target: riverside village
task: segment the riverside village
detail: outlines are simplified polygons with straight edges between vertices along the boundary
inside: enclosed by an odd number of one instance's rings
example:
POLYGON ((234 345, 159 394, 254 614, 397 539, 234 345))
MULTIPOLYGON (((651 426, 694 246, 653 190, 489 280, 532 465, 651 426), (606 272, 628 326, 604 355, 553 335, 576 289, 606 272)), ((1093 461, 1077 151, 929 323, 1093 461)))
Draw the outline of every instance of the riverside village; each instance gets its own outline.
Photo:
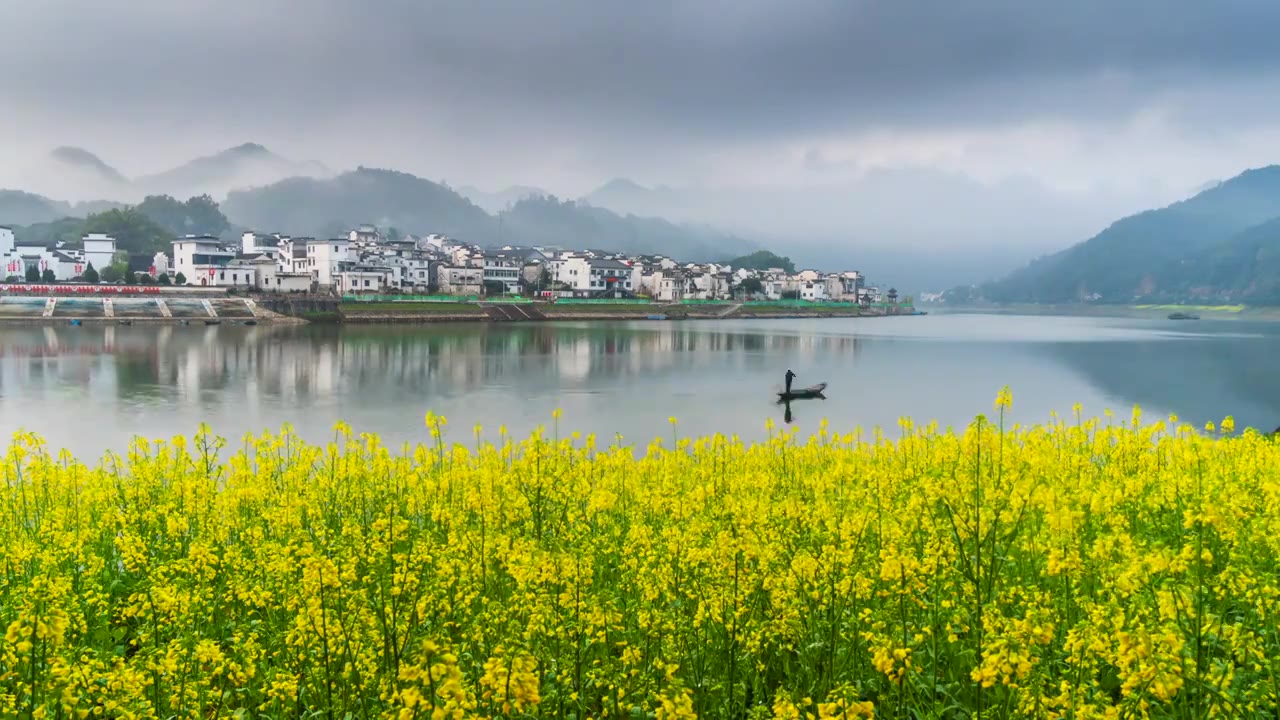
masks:
POLYGON ((484 248, 437 234, 388 236, 372 225, 363 225, 338 238, 323 239, 244 231, 237 244, 204 235, 186 235, 173 240, 171 250, 144 256, 120 251, 110 234, 86 234, 78 245, 60 242, 51 246, 18 244, 11 228, 0 226, 0 261, 5 279, 0 288, 0 320, 201 320, 206 322, 272 320, 533 320, 563 318, 630 318, 659 319, 913 314, 909 299, 867 283, 858 271, 825 272, 710 262, 682 263, 668 257, 586 249, 506 246, 484 248))

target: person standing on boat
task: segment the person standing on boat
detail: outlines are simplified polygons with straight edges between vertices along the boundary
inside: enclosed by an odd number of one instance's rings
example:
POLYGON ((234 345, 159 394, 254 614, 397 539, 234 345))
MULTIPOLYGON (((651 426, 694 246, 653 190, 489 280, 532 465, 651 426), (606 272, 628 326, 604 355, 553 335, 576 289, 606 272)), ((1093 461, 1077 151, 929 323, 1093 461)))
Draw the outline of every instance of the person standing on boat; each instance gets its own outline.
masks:
POLYGON ((796 377, 794 373, 789 369, 788 369, 785 376, 785 390, 788 395, 791 393, 792 381, 796 377))

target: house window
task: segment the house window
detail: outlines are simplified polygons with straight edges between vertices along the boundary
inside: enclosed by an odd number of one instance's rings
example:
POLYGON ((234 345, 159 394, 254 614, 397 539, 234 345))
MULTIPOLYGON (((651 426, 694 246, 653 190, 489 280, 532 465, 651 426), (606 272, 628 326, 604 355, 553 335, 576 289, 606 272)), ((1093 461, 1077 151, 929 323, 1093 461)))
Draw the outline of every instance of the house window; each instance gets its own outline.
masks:
POLYGON ((220 272, 219 275, 219 279, 221 280, 225 280, 225 272, 220 272))

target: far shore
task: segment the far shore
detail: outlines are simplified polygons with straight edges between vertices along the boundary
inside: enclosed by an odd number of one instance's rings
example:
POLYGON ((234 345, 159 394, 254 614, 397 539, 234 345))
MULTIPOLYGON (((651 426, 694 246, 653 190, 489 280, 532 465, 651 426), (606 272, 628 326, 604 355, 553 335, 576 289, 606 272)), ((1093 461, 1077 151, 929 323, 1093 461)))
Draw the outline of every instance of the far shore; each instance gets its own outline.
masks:
POLYGON ((671 304, 600 303, 596 304, 541 304, 489 302, 475 303, 392 301, 371 303, 326 301, 314 297, 296 304, 259 298, 256 304, 249 302, 251 314, 238 313, 232 317, 146 314, 133 307, 124 315, 118 304, 112 316, 86 312, 80 307, 70 314, 56 313, 48 317, 28 313, 0 314, 0 324, 23 325, 149 325, 340 324, 400 324, 650 320, 657 321, 707 320, 852 318, 921 315, 910 305, 866 308, 816 303, 811 305, 671 304))
POLYGON ((1280 321, 1280 307, 1154 304, 1148 305, 1060 304, 1048 305, 1026 304, 992 305, 962 305, 928 304, 918 308, 932 314, 977 314, 1128 318, 1141 319, 1166 319, 1169 314, 1177 312, 1197 314, 1203 320, 1263 321, 1280 321))

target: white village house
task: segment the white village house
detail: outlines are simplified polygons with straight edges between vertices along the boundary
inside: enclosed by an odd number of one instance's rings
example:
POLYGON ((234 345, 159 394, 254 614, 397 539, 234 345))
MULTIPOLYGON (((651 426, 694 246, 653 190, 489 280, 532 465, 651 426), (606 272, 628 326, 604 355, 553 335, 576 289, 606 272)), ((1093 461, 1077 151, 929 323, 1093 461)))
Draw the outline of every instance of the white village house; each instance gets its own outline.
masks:
MULTIPOLYGON (((187 284, 207 286, 237 286, 250 284, 238 282, 239 278, 228 277, 225 273, 225 267, 237 256, 234 252, 224 249, 215 237, 189 235, 173 241, 174 273, 183 275, 187 284)), ((235 273, 239 274, 247 271, 236 269, 235 273)))

